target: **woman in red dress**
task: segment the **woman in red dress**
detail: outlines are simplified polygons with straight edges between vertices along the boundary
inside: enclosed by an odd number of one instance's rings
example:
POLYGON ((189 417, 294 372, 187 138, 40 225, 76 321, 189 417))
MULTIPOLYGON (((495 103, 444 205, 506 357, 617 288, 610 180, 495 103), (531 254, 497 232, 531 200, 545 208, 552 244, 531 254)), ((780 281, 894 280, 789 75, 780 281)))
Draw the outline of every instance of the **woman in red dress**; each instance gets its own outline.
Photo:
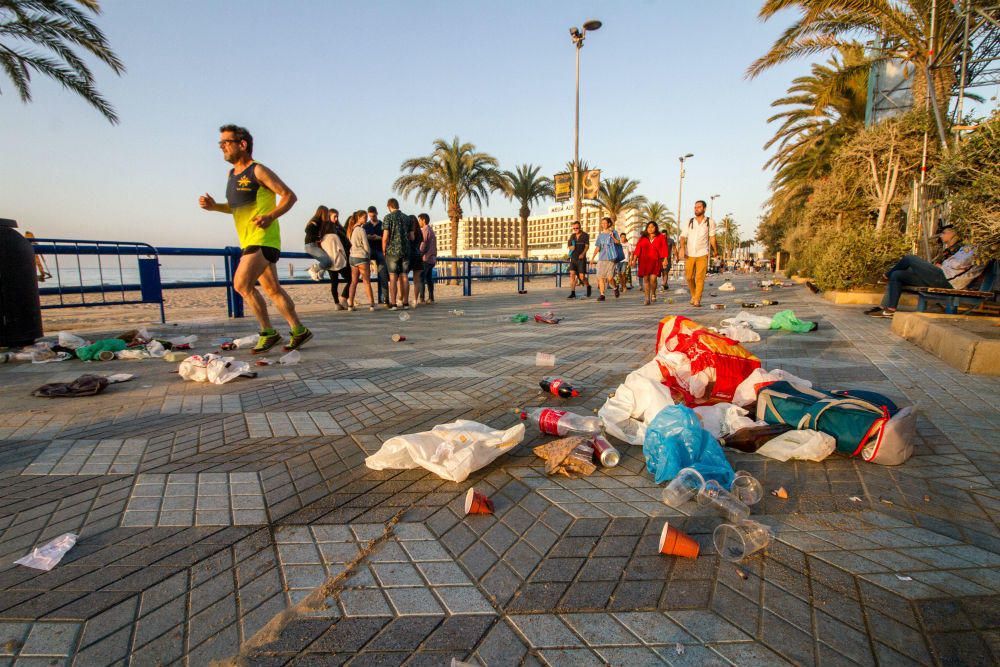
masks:
POLYGON ((660 235, 658 225, 654 222, 650 222, 646 225, 644 234, 640 238, 631 259, 631 264, 638 267, 638 275, 643 286, 645 297, 644 305, 649 305, 655 298, 656 280, 659 275, 663 265, 663 260, 657 247, 657 239, 660 235))

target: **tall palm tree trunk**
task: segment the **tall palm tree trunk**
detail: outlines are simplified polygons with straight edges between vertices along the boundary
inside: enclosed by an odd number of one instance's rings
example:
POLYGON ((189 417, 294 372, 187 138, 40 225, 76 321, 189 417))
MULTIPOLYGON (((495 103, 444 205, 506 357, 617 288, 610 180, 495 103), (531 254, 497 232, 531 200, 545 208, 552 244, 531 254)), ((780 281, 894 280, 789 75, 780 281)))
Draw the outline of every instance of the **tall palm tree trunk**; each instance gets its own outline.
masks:
MULTIPOLYGON (((521 254, 522 259, 528 259, 528 218, 531 210, 526 206, 522 206, 519 211, 520 217, 521 254)), ((525 275, 524 279, 526 282, 530 280, 528 276, 528 265, 524 264, 524 271, 525 275)))
MULTIPOLYGON (((448 214, 450 222, 450 253, 452 257, 458 257, 458 228, 460 219, 463 211, 456 201, 456 196, 449 199, 448 214)), ((452 261, 450 269, 451 278, 448 283, 450 285, 458 285, 459 281, 455 278, 459 273, 459 263, 456 261, 452 261)))

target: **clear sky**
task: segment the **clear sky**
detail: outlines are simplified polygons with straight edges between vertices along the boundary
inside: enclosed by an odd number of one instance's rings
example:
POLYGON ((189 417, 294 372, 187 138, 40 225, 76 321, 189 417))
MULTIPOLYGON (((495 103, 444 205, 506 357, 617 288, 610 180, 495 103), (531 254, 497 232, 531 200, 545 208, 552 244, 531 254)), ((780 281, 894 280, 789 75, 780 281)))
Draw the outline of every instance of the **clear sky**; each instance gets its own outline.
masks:
MULTIPOLYGON (((236 243, 231 218, 197 209, 197 196, 207 191, 223 199, 227 167, 216 145, 219 124, 234 122, 249 127, 255 138, 255 158, 273 168, 296 192, 300 202, 282 221, 283 248, 300 250, 303 225, 320 203, 348 211, 374 204, 382 211, 403 159, 428 153, 434 138, 457 136, 496 156, 505 169, 526 161, 541 165, 550 176, 572 157, 574 54, 567 28, 594 17, 605 26, 588 36, 582 55, 581 157, 610 175, 640 179, 642 193, 677 209, 678 156, 689 152, 683 214, 690 217, 694 199, 718 193, 716 218, 733 211, 744 238, 752 237, 770 177, 762 169, 770 105, 809 64, 803 61, 778 68, 751 82, 743 77, 747 65, 765 50, 792 17, 759 23, 757 0, 507 1, 372 1, 368 2, 172 0, 168 2, 105 0, 99 21, 129 71, 120 78, 97 66, 98 84, 122 117, 115 127, 79 99, 36 76, 33 103, 24 106, 0 78, 0 217, 12 217, 39 236, 145 241, 158 245, 219 247, 236 243)), ((487 215, 515 215, 517 205, 497 196, 483 212, 487 215)), ((433 221, 445 217, 440 203, 430 211, 433 221)), ((404 211, 418 213, 416 205, 404 202, 404 211)))

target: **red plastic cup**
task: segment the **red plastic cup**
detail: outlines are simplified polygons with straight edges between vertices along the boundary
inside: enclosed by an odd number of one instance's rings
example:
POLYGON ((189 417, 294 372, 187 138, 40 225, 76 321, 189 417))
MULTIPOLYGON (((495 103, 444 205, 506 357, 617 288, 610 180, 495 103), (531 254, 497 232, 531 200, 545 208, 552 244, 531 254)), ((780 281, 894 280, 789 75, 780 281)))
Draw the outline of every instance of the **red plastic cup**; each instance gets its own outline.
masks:
POLYGON ((669 555, 694 559, 697 558, 700 548, 699 544, 692 538, 679 530, 670 526, 668 521, 663 526, 659 542, 659 552, 664 555, 669 555))
POLYGON ((493 514, 494 508, 492 501, 488 497, 472 488, 470 488, 466 496, 465 503, 465 514, 493 514))

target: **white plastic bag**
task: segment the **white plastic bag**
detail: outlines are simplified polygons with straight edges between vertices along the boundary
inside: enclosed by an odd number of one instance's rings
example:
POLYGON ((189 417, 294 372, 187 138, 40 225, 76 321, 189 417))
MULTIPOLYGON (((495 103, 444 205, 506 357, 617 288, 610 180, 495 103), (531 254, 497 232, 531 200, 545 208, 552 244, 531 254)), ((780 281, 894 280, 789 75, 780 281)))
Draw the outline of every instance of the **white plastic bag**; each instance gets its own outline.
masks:
POLYGON ((807 460, 817 462, 822 461, 836 449, 836 439, 831 435, 818 431, 807 429, 801 430, 791 430, 779 435, 765 443, 756 453, 771 458, 781 461, 786 461, 790 459, 807 460))
POLYGON ((640 445, 644 442, 645 424, 652 420, 662 409, 674 403, 669 388, 662 384, 660 370, 654 359, 626 376, 625 380, 616 390, 614 395, 608 399, 598 412, 607 433, 629 444, 640 445))
POLYGON ((254 346, 258 343, 259 335, 257 334, 253 334, 237 338, 233 342, 236 348, 240 349, 254 346))
POLYGON ((757 399, 757 385, 780 380, 784 380, 808 388, 812 386, 811 382, 780 369, 769 371, 759 367, 750 373, 737 387, 734 393, 733 403, 741 406, 753 404, 757 399))
POLYGON ((698 416, 704 428, 717 438, 722 438, 742 428, 758 424, 748 416, 748 411, 734 404, 722 402, 711 405, 693 407, 694 411, 698 416))
POLYGON ((726 327, 745 323, 753 329, 766 330, 770 329, 772 318, 765 316, 751 313, 745 310, 740 310, 735 316, 721 320, 720 326, 726 327))
POLYGON ((727 326, 721 328, 718 332, 725 336, 740 343, 752 343, 761 341, 761 336, 757 333, 745 323, 727 326))
POLYGON ((85 346, 90 344, 88 341, 81 337, 68 332, 58 332, 58 344, 62 347, 75 350, 79 347, 85 346))
POLYGON ((150 340, 150 342, 146 344, 146 350, 151 357, 160 358, 166 354, 166 348, 157 340, 150 340))
POLYGON ((115 353, 116 358, 124 360, 140 360, 149 358, 152 356, 149 351, 140 347, 128 348, 124 350, 121 350, 115 353))
POLYGON ((524 439, 525 424, 518 424, 505 431, 496 430, 477 422, 466 420, 457 421, 436 426, 430 431, 397 436, 385 441, 380 449, 364 461, 367 467, 374 470, 424 468, 444 479, 461 483, 473 472, 485 466, 520 443, 524 439))
POLYGON ((192 335, 170 337, 165 339, 168 342, 173 346, 188 345, 193 345, 198 339, 198 335, 190 334, 192 335))
POLYGON ((723 284, 719 286, 718 291, 727 292, 733 292, 736 290, 735 286, 728 280, 723 283, 723 284))
POLYGON ((249 373, 250 367, 247 362, 237 361, 230 357, 221 357, 212 353, 204 356, 194 355, 190 356, 181 362, 178 369, 179 375, 184 379, 199 382, 210 382, 216 384, 224 384, 245 373, 249 373))
POLYGON ((78 539, 78 535, 71 533, 66 533, 44 545, 33 549, 31 553, 13 562, 36 569, 48 571, 55 567, 69 550, 74 546, 78 539))

